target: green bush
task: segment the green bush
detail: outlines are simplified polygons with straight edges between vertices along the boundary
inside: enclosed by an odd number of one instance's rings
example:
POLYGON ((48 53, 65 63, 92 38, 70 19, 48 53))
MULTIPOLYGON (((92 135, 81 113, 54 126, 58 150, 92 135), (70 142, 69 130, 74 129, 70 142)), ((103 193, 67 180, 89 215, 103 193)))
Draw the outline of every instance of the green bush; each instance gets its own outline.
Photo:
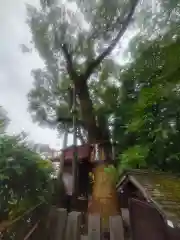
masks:
POLYGON ((41 201, 48 201, 50 200, 53 188, 52 183, 52 175, 53 169, 50 161, 44 160, 36 153, 29 149, 25 141, 20 137, 12 137, 5 135, 1 135, 0 138, 0 216, 1 220, 12 219, 25 211, 29 208, 35 205, 41 201))

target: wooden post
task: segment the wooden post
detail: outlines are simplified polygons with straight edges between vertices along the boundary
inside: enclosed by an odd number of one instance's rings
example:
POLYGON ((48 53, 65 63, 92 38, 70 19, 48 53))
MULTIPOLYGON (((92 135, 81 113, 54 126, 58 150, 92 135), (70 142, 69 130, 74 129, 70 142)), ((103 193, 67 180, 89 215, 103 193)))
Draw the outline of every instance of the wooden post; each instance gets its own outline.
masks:
POLYGON ((56 240, 63 239, 64 238, 64 234, 66 225, 67 217, 67 210, 62 208, 56 209, 58 208, 53 207, 50 213, 49 218, 48 231, 49 238, 48 239, 52 240, 56 240))
POLYGON ((110 240, 124 240, 124 232, 122 219, 123 218, 119 215, 115 216, 110 216, 109 220, 110 236, 110 240))
MULTIPOLYGON (((60 174, 59 172, 60 175, 60 179, 62 177, 64 168, 64 155, 63 153, 60 159, 60 163, 59 168, 60 174)), ((63 148, 64 150, 67 146, 68 134, 68 130, 66 129, 64 135, 63 144, 63 148)))
POLYGON ((54 240, 64 239, 62 238, 64 238, 64 234, 66 225, 67 217, 67 210, 62 208, 56 210, 57 212, 57 221, 55 236, 54 240))
POLYGON ((91 215, 91 213, 88 217, 88 240, 100 240, 101 232, 100 216, 101 215, 91 215))
MULTIPOLYGON (((79 212, 72 211, 74 212, 69 213, 67 223, 66 231, 65 236, 65 240, 80 240, 81 236, 80 231, 80 221, 81 213, 79 212)), ((61 239, 60 237, 59 239, 61 239)))
POLYGON ((88 236, 85 235, 81 235, 81 240, 88 240, 88 236))
POLYGON ((73 183, 73 196, 76 197, 77 191, 77 184, 78 170, 78 166, 77 168, 78 163, 77 148, 77 117, 76 100, 76 90, 74 85, 73 88, 73 102, 71 112, 73 116, 73 139, 74 153, 74 157, 72 161, 72 167, 73 183))

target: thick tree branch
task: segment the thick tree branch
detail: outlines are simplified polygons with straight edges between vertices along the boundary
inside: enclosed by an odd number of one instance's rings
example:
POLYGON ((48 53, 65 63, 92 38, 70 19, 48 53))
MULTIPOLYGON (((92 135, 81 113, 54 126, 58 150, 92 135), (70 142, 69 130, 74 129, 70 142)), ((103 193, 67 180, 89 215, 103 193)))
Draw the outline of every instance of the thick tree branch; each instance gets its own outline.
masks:
POLYGON ((87 83, 83 78, 81 79, 80 77, 80 81, 75 81, 75 86, 78 90, 77 94, 80 102, 80 109, 84 123, 84 127, 88 133, 88 138, 89 142, 94 143, 101 140, 102 139, 102 135, 100 129, 97 125, 94 111, 92 101, 89 94, 87 83))
POLYGON ((132 0, 131 8, 130 9, 129 13, 123 22, 122 24, 121 22, 121 28, 117 35, 112 41, 110 45, 106 48, 104 52, 103 52, 94 60, 93 60, 87 68, 87 69, 84 75, 84 79, 86 79, 87 80, 93 72, 95 68, 97 68, 100 63, 110 54, 116 45, 123 35, 130 23, 134 14, 136 7, 139 1, 140 0, 132 0))
POLYGON ((74 81, 77 77, 77 75, 73 65, 72 57, 68 50, 68 48, 66 44, 64 42, 61 46, 62 51, 65 59, 66 60, 67 68, 68 73, 72 81, 74 81))

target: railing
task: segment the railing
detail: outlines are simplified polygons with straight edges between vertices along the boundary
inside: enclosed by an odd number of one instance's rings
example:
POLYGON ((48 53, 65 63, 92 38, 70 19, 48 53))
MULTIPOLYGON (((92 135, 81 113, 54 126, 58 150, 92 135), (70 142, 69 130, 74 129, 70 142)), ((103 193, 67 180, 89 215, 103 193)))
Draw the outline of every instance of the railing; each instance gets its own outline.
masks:
POLYGON ((42 236, 40 229, 42 229, 42 225, 43 225, 46 219, 46 217, 48 213, 48 206, 45 202, 41 202, 29 209, 24 213, 20 216, 11 221, 1 222, 0 225, 0 239, 5 240, 26 240, 30 239, 33 240, 37 239, 41 239, 42 238, 37 235, 42 236))

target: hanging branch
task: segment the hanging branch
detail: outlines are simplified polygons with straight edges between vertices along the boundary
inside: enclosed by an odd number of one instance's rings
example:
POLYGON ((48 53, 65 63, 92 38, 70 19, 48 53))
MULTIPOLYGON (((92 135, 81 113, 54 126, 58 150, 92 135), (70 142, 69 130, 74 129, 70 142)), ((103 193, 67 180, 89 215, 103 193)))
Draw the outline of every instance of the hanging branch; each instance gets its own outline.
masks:
POLYGON ((77 74, 74 68, 72 57, 72 55, 68 49, 68 47, 67 43, 63 42, 65 43, 59 43, 59 41, 58 34, 55 34, 55 40, 54 38, 55 46, 61 50, 64 56, 65 62, 66 60, 67 71, 72 81, 75 81, 73 80, 77 79, 77 74))
POLYGON ((87 80, 93 72, 95 68, 97 68, 102 61, 110 54, 116 45, 123 35, 130 23, 134 14, 136 7, 139 1, 140 0, 132 0, 131 8, 130 9, 129 13, 124 21, 119 24, 121 24, 121 28, 116 37, 112 40, 111 44, 107 47, 105 51, 100 54, 95 60, 93 60, 87 68, 84 75, 84 79, 86 79, 87 80))
POLYGON ((74 82, 77 78, 78 77, 73 65, 72 56, 69 52, 66 43, 63 43, 61 47, 63 53, 66 61, 67 69, 69 75, 72 81, 74 82))

